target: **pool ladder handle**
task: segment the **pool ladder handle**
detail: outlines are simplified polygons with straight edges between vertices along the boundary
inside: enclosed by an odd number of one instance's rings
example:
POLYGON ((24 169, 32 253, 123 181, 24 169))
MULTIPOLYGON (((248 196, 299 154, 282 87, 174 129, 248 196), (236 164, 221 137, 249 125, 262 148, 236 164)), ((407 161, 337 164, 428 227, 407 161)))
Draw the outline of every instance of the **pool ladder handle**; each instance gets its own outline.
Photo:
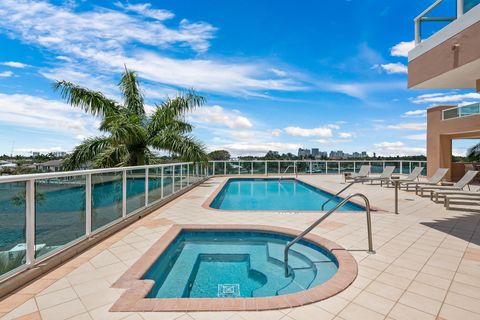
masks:
POLYGON ((322 204, 321 209, 323 211, 326 204, 330 202, 330 201, 334 199, 340 194, 349 188, 354 184, 360 181, 354 181, 350 183, 349 184, 334 195, 322 204))
POLYGON ((375 254, 373 247, 371 221, 370 204, 368 198, 363 194, 359 193, 355 193, 348 196, 341 202, 331 209, 306 229, 299 235, 293 240, 287 244, 284 250, 284 257, 285 277, 289 277, 288 260, 288 253, 290 248, 296 243, 302 239, 317 226, 337 210, 346 204, 351 198, 355 197, 359 197, 363 199, 365 203, 366 211, 367 222, 368 244, 368 249, 367 253, 371 254, 375 254))
POLYGON ((287 172, 290 167, 293 167, 294 168, 294 172, 296 179, 298 176, 298 174, 296 170, 296 166, 294 165, 289 165, 284 171, 284 172, 280 174, 279 179, 280 180, 281 180, 283 175, 287 172))

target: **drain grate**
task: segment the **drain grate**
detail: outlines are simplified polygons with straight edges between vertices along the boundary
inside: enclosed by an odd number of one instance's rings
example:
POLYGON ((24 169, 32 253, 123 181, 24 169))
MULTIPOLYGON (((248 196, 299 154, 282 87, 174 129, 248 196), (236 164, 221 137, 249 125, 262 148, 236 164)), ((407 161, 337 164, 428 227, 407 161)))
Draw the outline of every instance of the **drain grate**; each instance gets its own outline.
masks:
POLYGON ((240 297, 240 284, 218 284, 218 297, 229 298, 236 297, 240 297))

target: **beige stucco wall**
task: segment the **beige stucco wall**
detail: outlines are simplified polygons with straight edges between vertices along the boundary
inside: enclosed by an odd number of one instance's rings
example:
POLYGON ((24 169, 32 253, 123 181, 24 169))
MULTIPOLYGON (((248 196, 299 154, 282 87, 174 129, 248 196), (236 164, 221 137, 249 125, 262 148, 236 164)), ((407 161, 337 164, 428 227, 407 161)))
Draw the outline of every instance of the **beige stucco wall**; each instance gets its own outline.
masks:
POLYGON ((430 178, 439 167, 451 168, 447 175, 447 180, 453 180, 457 179, 459 173, 455 171, 453 175, 451 158, 452 152, 452 139, 469 138, 480 138, 480 115, 474 115, 466 117, 442 120, 442 110, 450 108, 455 106, 438 106, 427 109, 427 174, 430 178))

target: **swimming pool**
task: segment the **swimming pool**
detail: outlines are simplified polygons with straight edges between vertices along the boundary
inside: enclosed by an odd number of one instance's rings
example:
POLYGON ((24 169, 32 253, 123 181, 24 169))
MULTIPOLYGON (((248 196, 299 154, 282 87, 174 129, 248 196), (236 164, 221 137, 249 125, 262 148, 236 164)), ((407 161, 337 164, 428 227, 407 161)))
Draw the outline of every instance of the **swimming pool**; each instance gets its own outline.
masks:
POLYGON ((287 243, 296 237, 301 231, 271 226, 233 225, 217 225, 174 225, 112 285, 116 288, 127 288, 126 292, 112 306, 111 311, 184 311, 231 310, 261 310, 287 308, 323 300, 342 291, 352 283, 358 271, 355 259, 339 245, 313 234, 308 235, 290 248, 288 262, 289 274, 285 276, 284 251, 287 243))
MULTIPOLYGON (((230 178, 221 189, 210 204, 210 208, 225 210, 268 210, 291 211, 316 211, 321 210, 322 204, 333 196, 332 194, 295 179, 261 178, 230 178)), ((365 209, 361 206, 351 202, 347 202, 339 211, 364 211, 365 209)), ((344 199, 337 197, 325 205, 325 210, 331 209, 344 199)))

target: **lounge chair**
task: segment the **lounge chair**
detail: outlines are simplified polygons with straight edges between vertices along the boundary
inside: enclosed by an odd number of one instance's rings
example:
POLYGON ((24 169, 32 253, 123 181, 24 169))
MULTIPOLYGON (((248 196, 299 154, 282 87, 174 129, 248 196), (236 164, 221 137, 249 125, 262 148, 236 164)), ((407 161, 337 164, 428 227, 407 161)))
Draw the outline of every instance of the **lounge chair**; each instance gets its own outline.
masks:
POLYGON ((410 186, 414 186, 417 193, 418 193, 418 187, 423 185, 424 186, 431 186, 436 185, 440 182, 441 182, 444 177, 448 171, 450 169, 446 168, 439 168, 432 177, 425 182, 411 182, 403 183, 399 186, 401 187, 405 187, 407 192, 408 191, 410 186))
POLYGON ((450 204, 452 200, 454 200, 473 201, 473 203, 469 202, 470 203, 466 203, 470 205, 473 204, 480 205, 480 191, 474 192, 470 191, 466 191, 461 194, 448 194, 444 195, 445 200, 444 201, 444 205, 447 210, 450 209, 450 204))
POLYGON ((352 172, 349 176, 345 176, 345 182, 347 182, 347 180, 354 180, 358 178, 364 178, 368 176, 370 172, 370 165, 362 165, 358 173, 352 172))
POLYGON ((433 195, 436 201, 438 202, 441 197, 445 198, 451 196, 458 196, 459 198, 463 196, 466 197, 480 197, 480 190, 476 191, 453 190, 452 190, 436 190, 438 191, 433 191, 433 195))
POLYGON ((421 197, 422 196, 424 191, 429 191, 431 200, 433 200, 433 193, 438 190, 439 191, 443 190, 445 191, 450 190, 454 191, 455 190, 463 190, 464 187, 468 185, 475 178, 478 173, 478 171, 470 170, 457 182, 451 186, 432 186, 418 187, 417 189, 420 193, 421 197))
POLYGON ((355 179, 355 181, 360 182, 365 182, 370 181, 373 185, 373 181, 380 181, 380 183, 382 186, 384 181, 388 181, 391 177, 395 169, 395 166, 386 166, 383 171, 379 176, 359 178, 355 179))
MULTIPOLYGON (((420 175, 424 168, 422 167, 415 167, 410 174, 406 177, 402 179, 395 179, 395 182, 400 183, 400 187, 402 183, 406 183, 415 181, 420 175)), ((388 184, 387 185, 388 187, 388 184)))

